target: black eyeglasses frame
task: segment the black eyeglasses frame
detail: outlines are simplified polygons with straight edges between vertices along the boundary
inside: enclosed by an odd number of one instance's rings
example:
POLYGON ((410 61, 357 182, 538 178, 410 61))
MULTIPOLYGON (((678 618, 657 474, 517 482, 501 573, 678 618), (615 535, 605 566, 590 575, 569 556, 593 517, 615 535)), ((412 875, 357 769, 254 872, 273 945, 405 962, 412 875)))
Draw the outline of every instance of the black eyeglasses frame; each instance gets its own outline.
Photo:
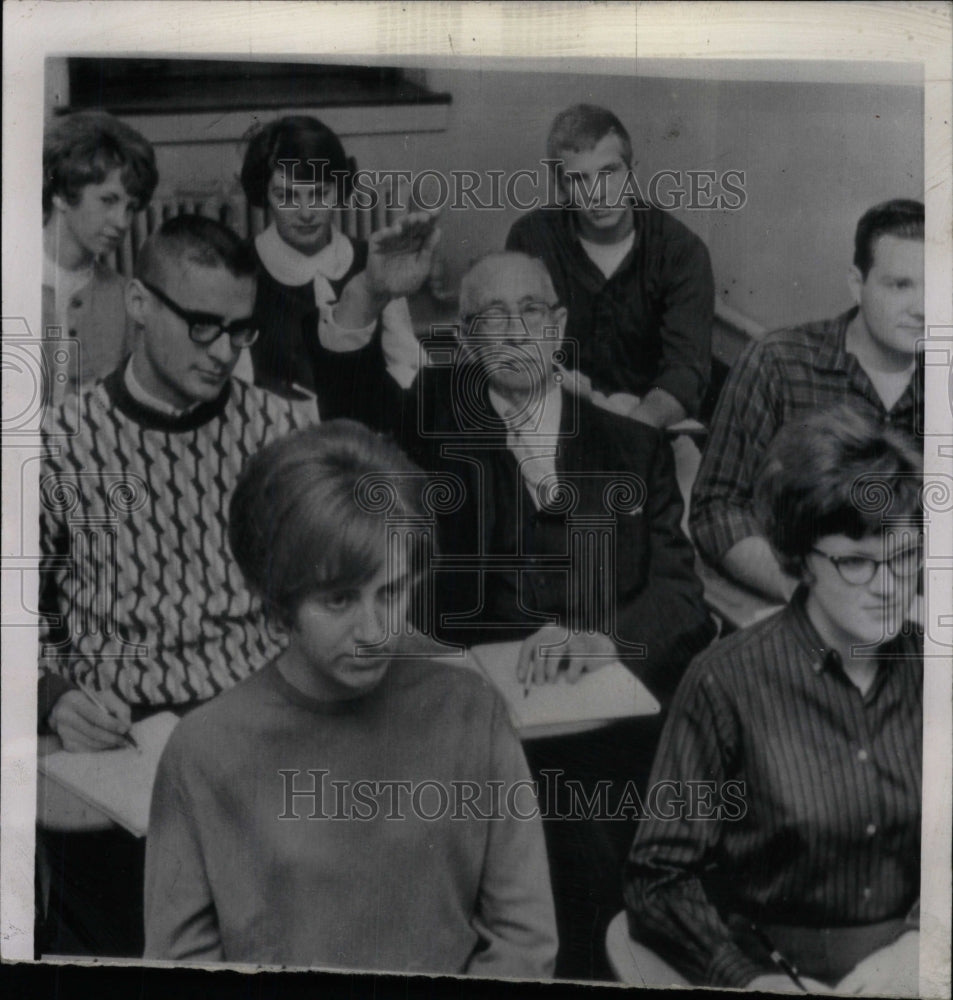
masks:
POLYGON ((186 309, 173 300, 161 289, 151 283, 140 278, 139 282, 167 308, 188 324, 189 340, 201 346, 209 346, 220 338, 222 334, 227 334, 234 349, 239 350, 246 347, 251 347, 257 340, 260 331, 251 325, 251 317, 228 324, 224 323, 221 316, 206 312, 186 309), (206 332, 196 334, 196 327, 205 326, 211 328, 206 332))

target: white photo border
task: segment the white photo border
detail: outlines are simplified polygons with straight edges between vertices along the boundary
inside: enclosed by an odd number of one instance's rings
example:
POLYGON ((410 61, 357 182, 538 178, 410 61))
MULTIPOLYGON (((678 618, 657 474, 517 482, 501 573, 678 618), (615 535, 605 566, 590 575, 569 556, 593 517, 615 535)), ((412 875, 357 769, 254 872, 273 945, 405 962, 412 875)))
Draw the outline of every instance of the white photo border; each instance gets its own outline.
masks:
MULTIPOLYGON (((733 74, 731 79, 765 78, 789 61, 809 62, 813 74, 839 73, 838 64, 851 63, 850 80, 888 82, 904 79, 912 63, 923 67, 925 104, 926 306, 928 336, 948 342, 953 338, 951 223, 953 213, 953 171, 951 167, 951 6, 946 3, 626 3, 612 4, 330 3, 96 2, 4 4, 3 283, 3 337, 17 335, 17 317, 40 317, 40 159, 45 57, 70 54, 265 57, 304 56, 302 39, 315 39, 307 58, 345 62, 363 59, 461 68, 537 67, 572 72, 649 72, 659 75, 733 74)), ((3 665, 0 878, 0 952, 4 960, 32 959, 33 869, 35 798, 35 631, 13 625, 22 597, 37 581, 21 555, 38 552, 37 526, 25 512, 36 510, 37 497, 21 474, 30 462, 30 444, 3 440, 3 665)), ((953 760, 950 651, 933 640, 928 627, 925 681, 925 739, 920 991, 924 997, 950 996, 951 770, 953 760)), ((953 380, 948 376, 928 403, 926 422, 926 476, 953 474, 953 380)), ((940 634, 953 620, 953 570, 928 566, 928 611, 940 634)), ((931 522, 932 552, 953 553, 953 518, 931 522)), ((18 387, 4 371, 3 406, 16 406, 18 387)))

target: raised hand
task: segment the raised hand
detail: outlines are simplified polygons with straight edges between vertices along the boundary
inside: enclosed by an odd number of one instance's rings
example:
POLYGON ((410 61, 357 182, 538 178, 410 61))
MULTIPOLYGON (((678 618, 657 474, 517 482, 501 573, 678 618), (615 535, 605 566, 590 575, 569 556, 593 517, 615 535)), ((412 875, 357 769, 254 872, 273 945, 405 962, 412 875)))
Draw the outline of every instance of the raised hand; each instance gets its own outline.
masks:
POLYGON ((414 293, 423 283, 430 273, 434 249, 441 236, 436 224, 436 216, 424 211, 417 211, 404 216, 391 225, 374 233, 369 239, 366 272, 369 291, 377 298, 396 298, 414 293))

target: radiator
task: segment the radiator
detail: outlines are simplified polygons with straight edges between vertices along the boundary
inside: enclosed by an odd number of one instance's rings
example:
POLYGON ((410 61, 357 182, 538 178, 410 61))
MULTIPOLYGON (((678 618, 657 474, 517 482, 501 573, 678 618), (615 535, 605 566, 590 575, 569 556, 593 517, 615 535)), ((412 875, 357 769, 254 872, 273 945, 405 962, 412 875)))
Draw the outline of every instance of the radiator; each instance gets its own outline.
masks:
MULTIPOLYGON (((267 224, 266 211, 249 206, 242 192, 200 192, 156 193, 147 208, 135 215, 133 222, 123 241, 113 255, 112 264, 120 274, 132 275, 138 250, 146 238, 167 219, 183 214, 197 214, 216 219, 231 228, 243 238, 256 236, 267 224)), ((373 206, 369 208, 346 205, 335 210, 335 224, 347 235, 355 239, 365 239, 372 233, 394 221, 401 213, 395 209, 388 210, 381 191, 373 206)))

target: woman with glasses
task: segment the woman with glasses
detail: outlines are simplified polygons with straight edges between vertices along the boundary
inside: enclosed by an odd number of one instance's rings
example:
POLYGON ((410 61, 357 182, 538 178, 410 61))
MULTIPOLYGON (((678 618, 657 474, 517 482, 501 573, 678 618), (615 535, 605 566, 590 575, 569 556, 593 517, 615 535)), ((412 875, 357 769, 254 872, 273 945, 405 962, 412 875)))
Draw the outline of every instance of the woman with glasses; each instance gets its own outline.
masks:
MULTIPOLYGON (((418 348, 406 299, 427 277, 437 235, 431 215, 415 212, 371 236, 370 241, 353 241, 338 229, 335 216, 351 197, 356 168, 333 131, 316 118, 289 115, 266 125, 251 135, 240 176, 249 204, 268 212, 269 224, 252 244, 260 269, 255 315, 261 335, 252 352, 255 383, 290 398, 316 397, 321 420, 351 416, 378 430, 397 431, 419 367, 418 348)), ((365 198, 378 193, 365 186, 365 198)))
POLYGON ((802 581, 789 606, 775 616, 725 639, 695 659, 676 695, 650 778, 650 815, 638 833, 626 867, 625 890, 632 936, 658 951, 695 984, 765 990, 829 989, 890 995, 917 994, 922 711, 922 644, 907 620, 922 563, 921 459, 905 436, 843 406, 784 427, 769 448, 754 494, 766 534, 784 569, 802 581))

